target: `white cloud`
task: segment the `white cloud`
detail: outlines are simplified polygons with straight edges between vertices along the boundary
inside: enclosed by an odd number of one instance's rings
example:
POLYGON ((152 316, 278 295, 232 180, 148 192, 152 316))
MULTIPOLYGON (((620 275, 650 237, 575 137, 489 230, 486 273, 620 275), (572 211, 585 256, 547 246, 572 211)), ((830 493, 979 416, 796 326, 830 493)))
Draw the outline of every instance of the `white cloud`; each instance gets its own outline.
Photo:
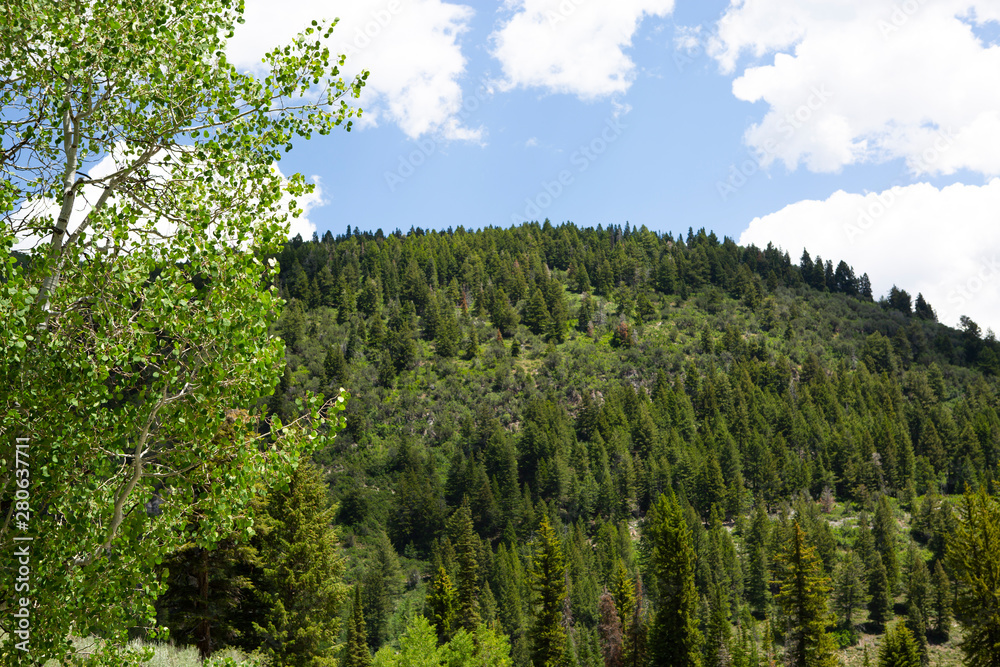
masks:
POLYGON ((365 123, 391 122, 397 124, 411 139, 434 133, 448 139, 476 141, 481 140, 481 130, 464 127, 457 117, 462 107, 462 92, 459 81, 467 68, 458 38, 468 29, 474 12, 470 7, 436 0, 290 0, 278 4, 267 0, 246 0, 245 25, 240 26, 229 45, 229 56, 237 66, 249 69, 259 68, 262 55, 275 46, 286 43, 314 20, 341 19, 331 37, 331 50, 348 55, 343 74, 353 76, 365 68, 371 72, 359 104, 364 111, 365 123))
POLYGON ((1000 4, 993 0, 735 0, 719 22, 708 49, 726 74, 743 69, 732 85, 735 97, 750 102, 765 101, 770 108, 760 123, 751 126, 744 137, 748 145, 760 152, 765 166, 778 159, 794 170, 801 162, 815 172, 834 172, 849 164, 904 158, 913 173, 950 174, 964 168, 991 176, 1000 174, 1000 45, 988 45, 978 38, 974 29, 1000 19, 1000 4), (922 157, 940 138, 941 133, 954 135, 948 151, 930 163, 922 157), (828 99, 816 105, 815 90, 827 90, 828 99), (774 54, 770 64, 760 61, 774 54))
POLYGON ((640 22, 646 15, 664 17, 673 12, 674 0, 618 0, 611 2, 596 0, 506 0, 506 6, 517 13, 491 36, 494 48, 491 54, 502 63, 504 78, 501 87, 505 89, 538 87, 550 92, 571 94, 589 100, 625 92, 634 78, 635 63, 622 50, 629 47, 640 22))
POLYGON ((763 248, 769 241, 786 249, 796 263, 804 247, 825 260, 846 261, 859 274, 868 272, 876 296, 885 294, 893 284, 915 296, 921 292, 944 323, 954 326, 962 315, 968 315, 985 329, 990 326, 1000 332, 1000 182, 997 178, 982 186, 956 184, 940 189, 925 182, 864 195, 837 191, 824 201, 800 201, 769 215, 754 219, 740 237, 740 244, 753 243, 763 248))
MULTIPOLYGON (((33 198, 22 203, 18 211, 12 215, 11 221, 16 240, 14 246, 15 250, 30 252, 51 241, 51 234, 40 235, 33 232, 42 220, 55 221, 61 209, 53 198, 33 198)), ((312 209, 328 203, 323 199, 319 176, 313 176, 312 181, 315 185, 313 192, 295 197, 297 208, 302 211, 298 218, 289 217, 289 239, 300 233, 304 239, 309 239, 318 227, 307 217, 312 209)), ((78 230, 103 192, 102 188, 95 185, 85 185, 81 190, 70 213, 66 230, 70 235, 78 230)), ((88 168, 87 173, 93 179, 105 178, 121 169, 126 160, 122 156, 123 144, 117 144, 112 152, 88 168)), ((167 239, 176 233, 178 225, 161 217, 152 227, 160 238, 167 239)), ((154 179, 168 179, 167 171, 156 164, 162 154, 158 154, 152 161, 150 173, 154 179)), ((280 210, 286 210, 293 197, 285 192, 279 204, 280 210)), ((272 167, 284 184, 288 181, 276 162, 272 167)), ((108 206, 118 203, 118 195, 112 195, 108 200, 108 206)), ((99 231, 98 245, 103 245, 107 238, 99 231)), ((135 232, 131 232, 131 242, 137 242, 141 237, 135 232)), ((92 225, 87 232, 93 234, 95 229, 92 225)))

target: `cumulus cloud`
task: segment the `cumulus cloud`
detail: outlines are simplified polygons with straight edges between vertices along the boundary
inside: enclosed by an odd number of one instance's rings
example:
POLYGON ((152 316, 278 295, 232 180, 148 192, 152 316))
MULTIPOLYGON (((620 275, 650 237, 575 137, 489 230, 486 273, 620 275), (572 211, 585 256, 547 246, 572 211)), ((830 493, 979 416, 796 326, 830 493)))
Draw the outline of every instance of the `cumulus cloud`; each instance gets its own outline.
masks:
POLYGON ((779 160, 792 170, 801 163, 814 172, 835 172, 847 165, 904 158, 913 174, 951 174, 966 168, 989 176, 1000 175, 1000 45, 986 43, 977 32, 1000 19, 1000 5, 994 0, 745 0, 732 0, 708 46, 724 73, 740 72, 732 85, 735 97, 750 102, 765 101, 770 108, 762 120, 748 129, 745 142, 760 153, 764 166, 779 160), (952 138, 947 154, 930 163, 923 157, 945 135, 952 138))
POLYGON ((481 129, 464 127, 458 118, 463 98, 459 81, 467 67, 459 39, 468 30, 474 11, 468 6, 432 0, 290 0, 280 3, 263 0, 246 0, 245 25, 240 26, 229 45, 229 56, 237 66, 252 70, 259 68, 262 55, 275 46, 286 43, 316 19, 330 20, 339 17, 340 21, 331 37, 331 50, 348 56, 343 74, 353 76, 365 68, 371 72, 359 104, 364 111, 365 123, 387 122, 397 124, 411 139, 433 133, 447 139, 480 141, 481 129))
POLYGON ((804 248, 836 263, 840 258, 853 266, 858 273, 868 272, 876 296, 887 293, 893 284, 915 295, 922 293, 944 323, 955 326, 962 315, 968 315, 980 325, 1000 330, 1000 178, 980 186, 957 184, 939 189, 927 183, 900 186, 878 193, 860 194, 837 191, 824 201, 800 201, 777 212, 753 220, 738 242, 764 247, 769 241, 786 249, 796 262, 804 248))
POLYGON ((504 76, 501 86, 504 90, 519 88, 542 88, 549 92, 572 94, 586 101, 625 92, 634 78, 635 63, 622 50, 629 47, 639 24, 646 15, 664 17, 673 12, 674 0, 617 0, 613 3, 596 0, 507 0, 506 7, 515 11, 514 15, 492 35, 493 56, 501 62, 504 76))

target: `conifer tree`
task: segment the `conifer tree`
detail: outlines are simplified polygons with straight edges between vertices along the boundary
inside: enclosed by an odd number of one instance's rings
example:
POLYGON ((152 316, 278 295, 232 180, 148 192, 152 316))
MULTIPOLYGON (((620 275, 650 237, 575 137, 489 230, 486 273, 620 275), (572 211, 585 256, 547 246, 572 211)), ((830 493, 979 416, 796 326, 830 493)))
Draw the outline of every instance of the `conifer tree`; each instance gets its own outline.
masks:
POLYGON ((870 573, 870 579, 869 583, 871 596, 869 607, 869 617, 879 630, 883 629, 892 617, 893 602, 885 567, 881 558, 876 554, 874 568, 870 573))
POLYGON ((543 513, 538 533, 531 577, 531 587, 534 597, 535 619, 530 633, 533 665, 537 667, 559 667, 567 648, 567 637, 563 622, 563 602, 567 596, 565 575, 566 571, 559 540, 549 522, 547 515, 543 513))
POLYGON ((426 601, 427 615, 431 623, 435 628, 438 636, 439 642, 444 643, 451 637, 454 625, 456 610, 457 594, 446 569, 444 565, 440 566, 432 584, 429 588, 426 601))
POLYGON ((925 562, 912 545, 909 554, 910 570, 907 591, 907 617, 906 624, 918 646, 922 661, 926 664, 928 658, 926 633, 927 633, 931 604, 930 575, 925 562))
POLYGON ((477 539, 474 529, 467 495, 452 519, 456 548, 456 556, 459 567, 457 593, 457 625, 472 633, 481 621, 479 603, 479 567, 477 559, 477 539))
POLYGON ((695 588, 695 557, 690 530, 681 507, 675 496, 662 495, 649 512, 644 537, 648 541, 649 571, 658 604, 649 632, 649 656, 653 663, 665 667, 700 667, 701 634, 697 627, 697 610, 698 600, 695 588))
POLYGON ((872 526, 872 534, 876 552, 881 556, 886 572, 890 592, 895 589, 899 576, 899 567, 897 555, 896 535, 898 531, 892 510, 885 495, 879 495, 872 526))
POLYGON ((940 640, 947 640, 950 634, 951 616, 951 606, 952 592, 951 583, 944 569, 940 560, 935 563, 933 578, 933 599, 932 603, 933 613, 933 620, 932 627, 935 634, 940 640))
POLYGON ((339 344, 334 343, 327 351, 324 361, 324 371, 326 383, 335 387, 346 384, 346 362, 342 351, 339 344))
POLYGON ((347 630, 347 643, 343 667, 371 667, 372 661, 368 646, 366 626, 363 610, 360 585, 356 585, 354 589, 352 611, 347 630))
POLYGON ((837 664, 833 641, 826 629, 828 623, 827 596, 829 589, 829 579, 823 575, 820 559, 815 555, 815 549, 807 545, 804 532, 796 521, 792 527, 792 533, 780 557, 781 571, 781 588, 775 599, 785 621, 786 663, 794 667, 832 667, 837 664))
POLYGON ((728 595, 723 589, 724 585, 717 580, 712 586, 712 591, 708 621, 705 634, 704 667, 728 667, 731 662, 731 652, 730 648, 731 634, 731 625, 729 615, 728 595))
POLYGON ((534 335, 542 335, 550 326, 550 318, 548 308, 541 289, 536 286, 532 291, 527 304, 525 306, 522 318, 523 322, 534 335))
POLYGON ((863 565, 857 554, 852 551, 844 553, 835 572, 833 601, 838 620, 843 628, 853 632, 859 617, 859 612, 866 608, 867 589, 863 580, 863 565))
POLYGON ((963 625, 962 649, 965 656, 965 664, 974 667, 995 665, 1000 645, 1000 611, 997 600, 997 593, 1000 589, 1000 502, 982 487, 976 492, 966 491, 960 510, 960 518, 957 528, 948 543, 946 561, 958 584, 958 591, 954 606, 956 619, 963 625))
POLYGON ((768 545, 770 541, 770 522, 765 511, 763 502, 758 500, 752 524, 746 542, 747 555, 748 559, 746 593, 747 600, 758 617, 764 615, 770 603, 770 568, 768 560, 768 545))
POLYGON ((622 626, 626 627, 630 622, 636 606, 635 584, 620 556, 615 561, 614 570, 612 574, 612 593, 622 626))
POLYGON ((440 309, 440 314, 434 341, 436 354, 441 357, 448 358, 454 357, 458 353, 461 335, 452 303, 444 295, 440 309))
POLYGON ((884 637, 879 650, 878 667, 921 667, 921 662, 919 651, 916 643, 908 628, 902 623, 896 623, 884 637))
POLYGON ((387 534, 382 530, 374 535, 370 545, 371 558, 368 562, 362 580, 362 598, 365 611, 369 644, 374 651, 387 640, 388 622, 393 610, 394 600, 399 591, 401 577, 398 557, 387 534))
POLYGON ((329 502, 328 491, 317 466, 303 461, 296 470, 287 491, 275 494, 267 504, 268 527, 260 539, 259 553, 264 573, 256 588, 264 611, 262 622, 253 624, 261 642, 262 652, 277 663, 294 667, 319 667, 332 661, 338 647, 340 606, 346 596, 346 588, 341 581, 343 563, 337 551, 337 541, 332 525, 334 511, 329 502))

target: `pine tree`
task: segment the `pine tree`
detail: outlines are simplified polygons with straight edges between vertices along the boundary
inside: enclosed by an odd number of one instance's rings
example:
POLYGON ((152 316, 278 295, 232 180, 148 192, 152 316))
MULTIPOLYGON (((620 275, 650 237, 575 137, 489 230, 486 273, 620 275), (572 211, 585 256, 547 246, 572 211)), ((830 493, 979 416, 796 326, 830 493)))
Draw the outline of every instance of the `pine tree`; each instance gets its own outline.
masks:
POLYGON ((881 556, 885 569, 890 591, 895 589, 899 576, 899 567, 897 555, 896 535, 898 531, 892 510, 885 495, 879 495, 872 526, 872 532, 875 549, 881 556))
POLYGON ((780 590, 775 599, 787 626, 785 633, 787 664, 793 667, 832 667, 837 664, 832 637, 825 631, 828 624, 827 597, 829 590, 829 579, 823 575, 820 561, 813 548, 807 545, 804 532, 796 521, 793 525, 791 535, 780 558, 782 569, 780 590))
POLYGON ((452 519, 455 538, 457 560, 459 565, 457 593, 457 625, 464 628, 471 633, 481 622, 478 599, 479 595, 479 568, 477 560, 477 538, 475 533, 467 495, 452 519))
POLYGON ((849 551, 843 555, 835 573, 834 582, 834 608, 842 627, 848 630, 853 631, 858 619, 859 612, 866 608, 867 589, 863 580, 863 571, 864 567, 856 553, 849 551))
POLYGON ((430 621, 437 631, 439 642, 444 643, 450 638, 454 629, 456 612, 457 594, 445 567, 439 566, 438 572, 428 590, 426 601, 427 614, 430 621))
POLYGON ((765 614, 770 603, 771 596, 770 589, 770 566, 768 560, 768 545, 770 541, 770 522, 765 511, 763 502, 758 500, 754 517, 746 542, 747 553, 749 562, 747 568, 746 597, 753 610, 759 617, 765 614))
POLYGON ((528 302, 525 307, 522 319, 523 322, 534 335, 541 335, 551 326, 549 322, 550 318, 548 308, 541 289, 536 286, 532 292, 528 302))
POLYGON ((879 651, 878 667, 921 667, 921 662, 919 651, 912 635, 903 623, 896 623, 883 638, 879 651))
POLYGON ((926 636, 931 608, 930 574, 924 560, 912 545, 909 554, 910 570, 907 591, 907 619, 906 624, 918 646, 922 660, 926 664, 928 657, 926 636))
POLYGON ((935 568, 933 576, 933 599, 932 603, 933 613, 933 622, 932 627, 935 634, 940 640, 947 640, 950 634, 951 616, 951 606, 952 592, 951 583, 944 569, 940 560, 935 563, 935 568))
POLYGON ((326 383, 331 386, 338 387, 346 383, 346 363, 340 345, 335 343, 327 351, 324 361, 324 371, 326 383))
POLYGON ((731 638, 731 626, 729 615, 728 594, 724 592, 722 583, 717 582, 712 584, 712 593, 708 621, 705 634, 705 640, 704 663, 705 667, 729 667, 731 660, 730 644, 731 638))
POLYGON ((330 663, 338 648, 340 606, 346 596, 346 588, 340 580, 344 565, 337 551, 337 540, 332 525, 334 511, 329 502, 329 493, 318 468, 309 462, 302 462, 296 470, 287 491, 275 494, 267 504, 268 527, 260 539, 259 553, 264 572, 256 587, 263 610, 263 622, 253 624, 261 640, 262 652, 277 663, 294 667, 319 667, 330 663))
POLYGON ((367 635, 362 603, 360 585, 356 585, 354 591, 352 611, 347 630, 347 644, 344 658, 343 667, 371 667, 372 661, 367 640, 367 635))
POLYGON ((957 618, 963 627, 962 649, 966 659, 965 664, 974 667, 995 666, 1000 645, 1000 614, 998 610, 997 593, 1000 589, 1000 503, 995 497, 989 496, 983 487, 976 492, 966 491, 961 507, 959 523, 947 546, 946 562, 958 583, 958 593, 954 606, 957 618))
POLYGON ((872 622, 880 629, 884 628, 892 616, 893 602, 885 567, 881 558, 876 553, 874 569, 869 574, 869 582, 871 597, 869 605, 869 616, 872 622))
POLYGON ((535 610, 535 620, 530 634, 533 664, 537 667, 559 667, 567 648, 567 636, 563 624, 563 601, 567 598, 566 581, 566 570, 559 541, 549 522, 547 515, 543 513, 538 533, 531 577, 531 588, 534 596, 535 610))
POLYGON ((441 357, 448 358, 454 357, 458 353, 461 334, 452 304, 445 296, 440 306, 440 316, 434 341, 436 354, 441 357))
POLYGON ((399 592, 401 576, 398 557, 387 534, 382 530, 376 533, 369 545, 371 555, 362 578, 362 597, 367 627, 369 646, 374 650, 387 640, 388 622, 393 610, 395 598, 399 592))
POLYGON ((697 611, 698 599, 695 587, 695 558, 690 529, 684 517, 684 513, 675 496, 662 495, 649 512, 644 537, 648 541, 649 570, 658 604, 649 632, 649 655, 654 664, 666 667, 700 667, 701 634, 697 627, 697 611))

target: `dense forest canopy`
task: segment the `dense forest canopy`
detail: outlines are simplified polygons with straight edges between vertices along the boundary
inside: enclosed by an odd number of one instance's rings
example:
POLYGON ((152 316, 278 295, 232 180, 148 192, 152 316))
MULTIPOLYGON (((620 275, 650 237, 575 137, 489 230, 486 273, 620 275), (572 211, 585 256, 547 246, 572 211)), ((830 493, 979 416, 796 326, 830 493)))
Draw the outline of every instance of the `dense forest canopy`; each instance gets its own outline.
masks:
MULTIPOLYGON (((286 344, 286 370, 267 409, 285 419, 295 416, 294 399, 307 391, 351 390, 346 429, 331 447, 314 455, 329 484, 354 599, 344 612, 345 664, 417 664, 402 656, 429 655, 425 664, 449 664, 758 665, 784 656, 794 664, 835 664, 837 657, 898 665, 911 649, 920 662, 963 646, 972 657, 993 632, 975 625, 963 578, 971 576, 949 544, 979 540, 969 521, 996 515, 997 464, 1000 460, 997 340, 966 317, 959 331, 938 323, 931 304, 896 287, 876 301, 866 274, 804 251, 797 262, 777 247, 743 247, 702 230, 676 236, 619 226, 591 229, 546 221, 505 229, 348 233, 288 242, 279 256, 281 294, 290 302, 273 329, 286 344), (485 645, 508 658, 472 658, 485 645), (958 634, 950 619, 954 603, 963 628, 958 634)), ((254 649, 261 634, 236 631, 217 640, 254 649)), ((248 580, 267 580, 247 559, 248 580)), ((160 613, 169 625, 176 609, 165 603, 160 613)))

